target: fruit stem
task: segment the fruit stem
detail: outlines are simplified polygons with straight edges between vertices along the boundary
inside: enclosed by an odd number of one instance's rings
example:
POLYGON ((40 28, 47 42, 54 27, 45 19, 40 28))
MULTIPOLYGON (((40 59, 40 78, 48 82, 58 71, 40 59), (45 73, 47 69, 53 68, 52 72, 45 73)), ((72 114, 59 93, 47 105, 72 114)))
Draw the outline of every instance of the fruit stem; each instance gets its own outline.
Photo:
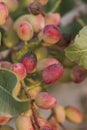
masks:
POLYGON ((57 1, 53 7, 50 11, 50 12, 54 13, 59 7, 62 1, 63 0, 57 0, 57 1))
POLYGON ((25 42, 23 47, 21 49, 16 55, 16 60, 19 61, 23 55, 29 51, 32 51, 39 47, 41 44, 40 42, 36 41, 34 42, 29 42, 31 43, 25 42))
POLYGON ((23 90, 24 90, 26 97, 30 99, 31 101, 31 107, 33 115, 34 121, 35 121, 35 125, 36 125, 39 130, 40 128, 40 127, 36 114, 34 106, 34 102, 31 98, 31 97, 28 92, 27 92, 25 88, 26 88, 26 85, 23 79, 21 82, 23 90))

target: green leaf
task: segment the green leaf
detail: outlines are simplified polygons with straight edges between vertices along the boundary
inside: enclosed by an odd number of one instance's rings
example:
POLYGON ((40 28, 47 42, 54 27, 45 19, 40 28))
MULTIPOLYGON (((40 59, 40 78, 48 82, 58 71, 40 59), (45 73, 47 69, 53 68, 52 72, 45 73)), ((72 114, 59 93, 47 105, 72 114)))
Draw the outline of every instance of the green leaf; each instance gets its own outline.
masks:
POLYGON ((15 88, 18 84, 18 79, 16 75, 12 72, 6 69, 0 69, 0 114, 2 115, 6 115, 17 116, 21 114, 23 112, 29 109, 30 107, 30 101, 28 100, 21 100, 16 97, 14 93, 14 90, 15 88))
POLYGON ((65 54, 67 57, 68 58, 72 61, 74 61, 85 68, 87 68, 87 26, 85 26, 85 27, 81 29, 79 33, 76 37, 73 44, 72 44, 65 50, 65 54))

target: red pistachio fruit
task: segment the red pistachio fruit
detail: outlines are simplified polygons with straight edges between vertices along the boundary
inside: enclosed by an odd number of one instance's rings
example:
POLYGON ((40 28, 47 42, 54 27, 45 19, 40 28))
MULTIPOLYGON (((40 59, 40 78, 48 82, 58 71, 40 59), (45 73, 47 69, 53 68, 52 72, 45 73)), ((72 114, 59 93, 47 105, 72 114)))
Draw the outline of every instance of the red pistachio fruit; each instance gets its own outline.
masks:
POLYGON ((33 36, 33 30, 32 26, 29 22, 25 21, 24 21, 20 23, 17 29, 17 33, 20 39, 26 41, 30 40, 33 36))
POLYGON ((32 73, 33 72, 35 68, 37 63, 37 59, 36 55, 32 52, 30 52, 26 53, 23 57, 22 56, 21 63, 25 66, 26 70, 27 73, 32 73))
POLYGON ((21 63, 15 63, 11 65, 11 70, 18 76, 19 80, 23 80, 26 76, 26 70, 25 66, 21 63))
POLYGON ((71 80, 76 83, 80 83, 84 80, 86 75, 85 76, 85 71, 83 67, 79 66, 74 66, 71 71, 70 77, 71 75, 71 80))
POLYGON ((8 20, 8 16, 9 14, 7 5, 3 2, 0 2, 0 25, 4 25, 7 21, 8 20))
POLYGON ((61 34, 58 27, 52 24, 48 25, 46 25, 39 34, 38 36, 39 40, 43 40, 45 42, 50 44, 48 45, 52 45, 57 43, 57 41, 58 43, 61 37, 61 34))
POLYGON ((50 84, 54 83, 59 80, 62 76, 64 72, 63 66, 59 63, 60 64, 53 64, 49 66, 44 69, 43 68, 42 74, 42 78, 45 84, 50 84))
POLYGON ((82 123, 83 119, 83 114, 76 108, 72 106, 68 106, 65 108, 66 116, 67 120, 73 123, 78 124, 82 123))
POLYGON ((35 101, 38 107, 39 106, 41 108, 45 109, 49 109, 53 108, 56 104, 57 102, 56 98, 52 95, 46 92, 41 92, 36 96, 35 101))

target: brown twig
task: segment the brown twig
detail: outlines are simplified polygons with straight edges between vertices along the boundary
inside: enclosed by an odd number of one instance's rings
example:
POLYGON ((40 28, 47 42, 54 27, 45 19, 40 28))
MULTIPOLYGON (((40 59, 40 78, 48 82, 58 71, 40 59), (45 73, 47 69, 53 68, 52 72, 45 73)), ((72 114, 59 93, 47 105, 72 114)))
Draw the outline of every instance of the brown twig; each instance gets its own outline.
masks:
POLYGON ((21 81, 23 90, 24 90, 26 97, 30 99, 31 101, 31 107, 32 111, 35 124, 36 125, 39 130, 40 128, 40 127, 36 114, 34 107, 34 102, 31 98, 31 97, 27 91, 25 90, 26 86, 24 82, 25 81, 21 81))

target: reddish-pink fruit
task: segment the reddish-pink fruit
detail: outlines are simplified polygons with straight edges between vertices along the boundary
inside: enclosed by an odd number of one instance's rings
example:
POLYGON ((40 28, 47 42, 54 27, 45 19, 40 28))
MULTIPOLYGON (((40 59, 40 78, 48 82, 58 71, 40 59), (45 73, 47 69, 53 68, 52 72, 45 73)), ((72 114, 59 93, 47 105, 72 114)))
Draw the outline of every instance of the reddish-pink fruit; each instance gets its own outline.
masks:
POLYGON ((54 83, 59 80, 62 76, 64 72, 64 70, 63 66, 59 63, 60 64, 53 64, 49 66, 44 69, 43 68, 42 74, 42 78, 45 84, 50 84, 54 83))
POLYGON ((48 13, 45 17, 45 21, 46 25, 53 24, 57 26, 61 23, 60 22, 61 17, 59 13, 48 13))
POLYGON ((37 59, 35 54, 33 52, 29 52, 27 53, 22 57, 21 61, 25 67, 27 72, 28 73, 32 73, 35 68, 37 63, 37 59))
POLYGON ((61 37, 61 34, 58 27, 52 24, 49 25, 46 25, 43 29, 39 34, 38 36, 39 40, 43 40, 44 42, 49 43, 49 47, 50 46, 57 43, 57 41, 58 43, 61 37))
POLYGON ((26 70, 25 66, 21 63, 14 63, 16 64, 12 64, 11 69, 14 73, 18 76, 19 80, 23 80, 26 76, 26 70))
POLYGON ((4 2, 0 2, 0 26, 5 24, 7 22, 9 13, 8 11, 8 7, 7 6, 4 2))
POLYGON ((58 64, 59 62, 57 59, 53 58, 47 58, 43 59, 39 61, 38 60, 37 67, 36 66, 37 70, 41 71, 42 70, 50 65, 54 64, 58 64))
POLYGON ((45 24, 45 20, 43 16, 41 14, 37 15, 30 14, 29 17, 29 21, 31 24, 35 33, 38 33, 39 32, 44 28, 45 24))
POLYGON ((24 41, 26 41, 30 40, 33 36, 33 30, 32 26, 29 22, 25 21, 24 21, 20 23, 17 29, 17 33, 20 39, 24 41))
POLYGON ((41 108, 45 109, 49 109, 53 108, 56 104, 57 102, 56 98, 52 95, 46 92, 41 92, 36 96, 35 100, 37 105, 41 108))
POLYGON ((83 68, 80 66, 77 66, 73 67, 73 68, 71 72, 71 78, 73 82, 78 83, 82 82, 85 78, 85 72, 84 68, 83 68))
POLYGON ((10 69, 11 65, 11 63, 7 61, 0 61, 0 68, 10 69))
POLYGON ((42 4, 42 5, 46 5, 48 2, 48 0, 33 0, 36 1, 42 4))
POLYGON ((83 121, 83 114, 76 108, 72 106, 68 106, 65 108, 66 116, 67 120, 73 123, 78 124, 82 123, 83 121))
POLYGON ((10 116, 1 116, 0 114, 0 125, 3 125, 7 123, 11 118, 10 116))

